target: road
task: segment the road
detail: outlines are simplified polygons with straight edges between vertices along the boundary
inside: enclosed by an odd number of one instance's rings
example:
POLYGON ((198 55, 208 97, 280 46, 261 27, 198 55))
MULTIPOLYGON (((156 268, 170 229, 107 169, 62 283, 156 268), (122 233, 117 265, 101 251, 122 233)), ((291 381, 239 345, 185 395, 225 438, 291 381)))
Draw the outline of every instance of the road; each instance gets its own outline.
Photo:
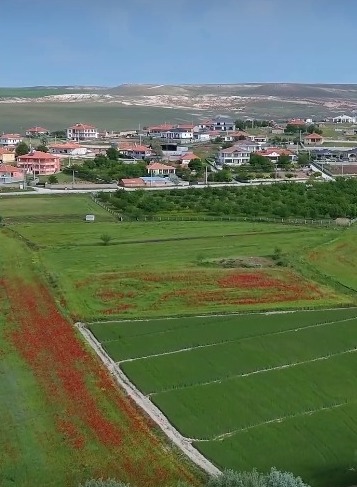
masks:
MULTIPOLYGON (((151 191, 172 190, 177 189, 204 188, 205 184, 198 184, 194 185, 185 185, 179 186, 135 188, 123 188, 119 187, 115 188, 103 188, 74 189, 68 188, 67 190, 61 189, 49 189, 37 187, 32 191, 18 191, 6 193, 0 193, 0 197, 32 195, 32 196, 37 195, 72 194, 81 194, 103 192, 116 192, 117 190, 132 191, 140 190, 151 191)), ((244 187, 264 185, 269 185, 277 183, 281 184, 282 183, 293 182, 290 180, 283 180, 274 180, 254 181, 250 183, 243 183, 239 182, 229 183, 209 183, 207 187, 213 187, 217 188, 222 187, 244 187)), ((292 181, 294 182, 306 183, 308 180, 296 179, 292 181)))

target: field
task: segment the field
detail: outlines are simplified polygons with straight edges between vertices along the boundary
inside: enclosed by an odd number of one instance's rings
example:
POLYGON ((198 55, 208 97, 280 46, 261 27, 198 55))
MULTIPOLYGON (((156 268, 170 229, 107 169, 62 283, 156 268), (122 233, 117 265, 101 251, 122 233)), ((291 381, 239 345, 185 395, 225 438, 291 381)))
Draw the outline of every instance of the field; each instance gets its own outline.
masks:
POLYGON ((83 344, 72 325, 77 320, 86 321, 107 350, 139 388, 150 397, 196 446, 219 466, 266 469, 273 465, 294 471, 317 487, 346 487, 353 484, 349 468, 355 448, 356 417, 355 341, 357 320, 355 276, 350 270, 356 265, 355 230, 245 222, 121 222, 93 202, 89 196, 64 195, 40 196, 0 197, 0 215, 6 225, 0 231, 1 256, 0 299, 3 311, 0 320, 0 446, 0 485, 42 485, 50 475, 54 486, 73 485, 89 477, 112 476, 137 486, 169 485, 180 479, 197 485, 200 476, 162 437, 153 425, 115 385, 94 355, 83 344), (272 256, 278 246, 289 266, 277 266, 272 256), (84 223, 86 213, 96 214, 95 223, 84 223), (103 245, 102 234, 111 235, 110 245, 103 245), (277 314, 259 314, 258 311, 285 310, 277 314), (300 307, 311 311, 286 312, 300 307), (339 306, 345 309, 322 310, 339 306))
POLYGON ((353 462, 355 443, 357 404, 357 381, 355 373, 357 365, 356 342, 357 308, 343 310, 311 311, 276 314, 261 314, 92 324, 90 329, 133 382, 168 416, 175 426, 218 466, 240 470, 257 468, 265 470, 274 465, 280 469, 293 471, 315 486, 351 485, 354 476, 347 469, 353 462))
POLYGON ((0 130, 8 132, 14 131, 23 133, 28 127, 41 125, 50 130, 61 130, 79 121, 93 124, 102 130, 127 130, 145 126, 159 123, 170 122, 174 123, 191 122, 207 116, 207 112, 190 109, 176 109, 136 106, 129 107, 118 104, 92 103, 88 102, 82 103, 27 102, 25 103, 0 103, 0 117, 1 121, 0 130))

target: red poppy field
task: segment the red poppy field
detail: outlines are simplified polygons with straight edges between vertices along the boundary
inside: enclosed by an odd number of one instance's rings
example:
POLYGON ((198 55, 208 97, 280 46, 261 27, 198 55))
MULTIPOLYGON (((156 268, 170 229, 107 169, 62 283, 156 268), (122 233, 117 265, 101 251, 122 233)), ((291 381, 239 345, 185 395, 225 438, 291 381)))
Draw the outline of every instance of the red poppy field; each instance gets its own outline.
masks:
POLYGON ((2 263, 3 278, 0 284, 1 305, 7 311, 2 320, 0 334, 0 417, 7 422, 0 427, 0 483, 12 479, 16 485, 28 486, 39 485, 73 486, 89 478, 112 477, 140 486, 169 485, 179 480, 196 483, 194 471, 155 433, 155 427, 117 387, 106 370, 80 340, 72 324, 60 314, 53 296, 26 262, 23 246, 1 235, 1 243, 9 259, 8 264, 2 263), (13 264, 22 260, 20 269, 13 264), (46 478, 52 478, 48 484, 46 478))
POLYGON ((290 269, 271 268, 263 270, 240 269, 230 270, 199 270, 191 269, 184 272, 132 272, 108 273, 77 281, 75 285, 77 293, 85 292, 89 294, 93 302, 97 302, 99 307, 99 315, 110 317, 121 316, 125 317, 163 315, 182 313, 233 311, 240 309, 259 309, 269 307, 313 306, 322 300, 334 300, 334 293, 329 289, 303 278, 290 269))

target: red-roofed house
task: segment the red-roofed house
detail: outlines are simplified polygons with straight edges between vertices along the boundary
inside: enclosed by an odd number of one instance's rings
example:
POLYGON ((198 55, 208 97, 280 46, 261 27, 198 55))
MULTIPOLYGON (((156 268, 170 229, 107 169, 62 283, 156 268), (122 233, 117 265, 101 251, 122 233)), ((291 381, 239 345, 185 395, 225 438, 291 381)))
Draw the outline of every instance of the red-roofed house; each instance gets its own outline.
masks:
POLYGON ((173 124, 168 124, 164 123, 166 124, 155 125, 157 126, 151 126, 147 128, 147 135, 150 136, 157 137, 161 137, 161 133, 168 130, 170 130, 175 127, 174 126, 173 124))
POLYGON ((19 168, 9 165, 0 165, 0 184, 6 184, 18 182, 24 180, 24 174, 19 168))
POLYGON ((176 170, 175 167, 159 163, 151 163, 147 168, 147 170, 150 176, 165 176, 169 175, 174 174, 176 170))
POLYGON ((261 155, 270 159, 273 161, 277 161, 281 155, 286 155, 290 157, 291 161, 295 161, 297 157, 294 153, 286 149, 273 147, 260 151, 258 151, 257 154, 261 155))
POLYGON ((85 155, 88 151, 88 149, 75 142, 65 142, 61 143, 54 143, 49 145, 49 152, 53 154, 66 155, 85 155))
POLYGON ((21 138, 20 134, 2 134, 0 137, 0 145, 5 146, 16 146, 18 143, 22 142, 22 136, 21 138))
POLYGON ((38 137, 43 136, 49 134, 49 131, 45 128, 35 126, 37 127, 33 127, 26 130, 25 135, 28 137, 38 137))
POLYGON ((119 153, 129 157, 133 157, 135 159, 139 159, 144 160, 142 159, 150 158, 153 154, 153 150, 149 147, 145 145, 134 144, 128 143, 120 143, 120 144, 118 148, 119 153))
POLYGON ((0 146, 0 163, 5 164, 5 163, 9 163, 10 164, 15 162, 15 152, 6 148, 1 148, 0 146))
POLYGON ((97 139, 99 135, 98 132, 97 128, 91 125, 79 123, 77 123, 67 129, 67 139, 76 141, 83 140, 97 139))
POLYGON ((19 156, 17 160, 17 166, 27 172, 39 175, 50 175, 55 173, 60 170, 60 158, 56 155, 39 151, 33 151, 23 156, 19 156))
POLYGON ((321 145, 323 142, 323 138, 320 134, 314 133, 303 136, 303 140, 305 145, 321 145))
POLYGON ((306 124, 305 120, 299 119, 292 119, 288 121, 288 125, 298 126, 302 126, 302 127, 306 125, 306 124))
POLYGON ((191 160, 198 159, 198 158, 194 153, 190 152, 186 152, 185 154, 184 152, 180 158, 180 163, 187 166, 190 162, 191 160))

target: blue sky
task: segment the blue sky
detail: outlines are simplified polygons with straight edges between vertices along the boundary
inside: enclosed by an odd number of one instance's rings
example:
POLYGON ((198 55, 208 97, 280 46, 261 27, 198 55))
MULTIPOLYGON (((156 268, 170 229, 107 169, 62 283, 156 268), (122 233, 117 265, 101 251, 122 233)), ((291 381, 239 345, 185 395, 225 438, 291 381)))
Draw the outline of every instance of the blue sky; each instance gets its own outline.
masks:
POLYGON ((5 53, 0 70, 0 86, 65 85, 88 85, 114 86, 124 83, 153 83, 157 84, 194 83, 293 82, 357 83, 357 66, 355 62, 355 20, 357 16, 357 0, 349 0, 108 0, 1 0, 1 23, 2 43, 5 53))

